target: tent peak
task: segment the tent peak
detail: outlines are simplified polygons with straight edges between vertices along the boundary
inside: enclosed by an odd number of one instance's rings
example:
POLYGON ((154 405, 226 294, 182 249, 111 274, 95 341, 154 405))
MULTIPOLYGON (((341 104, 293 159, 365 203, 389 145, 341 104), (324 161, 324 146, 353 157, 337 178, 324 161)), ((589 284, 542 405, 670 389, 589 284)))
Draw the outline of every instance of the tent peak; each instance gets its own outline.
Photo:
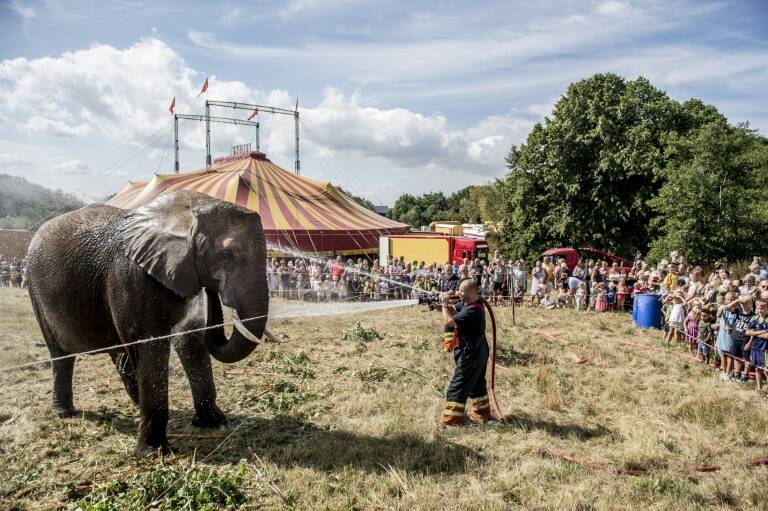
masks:
POLYGON ((214 164, 222 163, 226 163, 236 161, 248 159, 260 160, 265 161, 269 161, 265 153, 258 151, 251 151, 240 154, 229 156, 219 157, 214 159, 214 164))

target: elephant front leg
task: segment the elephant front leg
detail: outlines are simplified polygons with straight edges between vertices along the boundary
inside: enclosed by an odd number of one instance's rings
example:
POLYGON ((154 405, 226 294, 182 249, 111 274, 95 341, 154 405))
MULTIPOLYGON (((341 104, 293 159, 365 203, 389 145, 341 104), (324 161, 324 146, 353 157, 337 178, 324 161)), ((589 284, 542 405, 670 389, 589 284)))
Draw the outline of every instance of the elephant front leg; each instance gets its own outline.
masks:
POLYGON ((185 338, 174 344, 176 350, 190 384, 195 410, 195 414, 192 420, 192 424, 197 427, 215 428, 226 424, 226 417, 216 404, 216 393, 211 364, 211 358, 201 339, 197 338, 193 339, 185 338))
POLYGON ((144 457, 155 455, 159 449, 163 454, 169 452, 166 431, 169 413, 168 408, 168 380, 169 346, 167 342, 157 341, 153 346, 149 345, 139 352, 137 369, 139 398, 140 422, 136 447, 134 452, 138 456, 144 457))

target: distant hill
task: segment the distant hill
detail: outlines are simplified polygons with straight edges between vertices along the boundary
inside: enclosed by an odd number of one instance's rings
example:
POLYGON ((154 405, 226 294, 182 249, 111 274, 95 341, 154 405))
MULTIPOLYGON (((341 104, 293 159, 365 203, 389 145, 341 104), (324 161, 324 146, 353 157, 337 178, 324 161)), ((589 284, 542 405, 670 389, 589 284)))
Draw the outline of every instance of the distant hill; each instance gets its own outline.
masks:
POLYGON ((46 221, 63 213, 77 209, 86 204, 73 196, 60 191, 53 191, 39 185, 31 183, 23 178, 4 174, 0 174, 0 228, 26 229, 35 230, 46 221))

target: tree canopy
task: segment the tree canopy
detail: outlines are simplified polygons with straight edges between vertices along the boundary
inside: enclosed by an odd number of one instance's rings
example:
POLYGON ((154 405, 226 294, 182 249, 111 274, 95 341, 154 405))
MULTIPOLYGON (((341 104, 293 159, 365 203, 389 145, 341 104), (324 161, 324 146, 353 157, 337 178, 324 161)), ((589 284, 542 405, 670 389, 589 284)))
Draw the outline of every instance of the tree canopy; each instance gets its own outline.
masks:
POLYGON ((463 223, 480 223, 488 221, 496 221, 500 219, 500 188, 497 183, 468 186, 446 197, 442 192, 429 193, 419 196, 405 194, 399 197, 387 214, 389 218, 405 223, 417 228, 435 221, 459 221, 463 223))
POLYGON ((532 258, 555 246, 589 245, 623 254, 652 246, 656 254, 671 248, 685 251, 691 260, 735 255, 734 236, 758 236, 761 229, 744 225, 761 221, 755 215, 768 209, 758 191, 766 173, 765 140, 746 127, 734 127, 713 107, 696 100, 676 102, 645 79, 627 80, 614 74, 598 74, 570 85, 555 106, 551 117, 535 125, 521 147, 512 147, 506 159, 509 172, 499 187, 503 222, 501 244, 512 256, 532 258), (729 201, 721 216, 718 204, 720 200, 729 201), (720 226, 736 231, 724 238, 720 226), (707 229, 701 230, 698 218, 706 219, 707 229), (731 194, 741 193, 737 201, 731 194), (746 214, 754 219, 746 222, 746 214))

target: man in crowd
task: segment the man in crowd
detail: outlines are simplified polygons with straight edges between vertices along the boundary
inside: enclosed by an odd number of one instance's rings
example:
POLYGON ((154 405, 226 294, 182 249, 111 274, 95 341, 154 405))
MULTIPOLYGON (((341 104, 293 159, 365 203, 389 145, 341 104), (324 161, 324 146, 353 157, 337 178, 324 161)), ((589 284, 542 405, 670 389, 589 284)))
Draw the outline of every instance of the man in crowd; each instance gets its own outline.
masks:
POLYGON ((482 421, 491 420, 490 406, 485 376, 489 352, 485 331, 485 313, 478 286, 474 279, 466 279, 460 283, 458 295, 453 291, 441 294, 443 320, 446 328, 454 328, 453 356, 457 365, 446 393, 446 403, 442 419, 443 426, 462 425, 465 419, 465 404, 468 398, 472 399, 472 417, 482 421), (452 313, 450 305, 455 303, 455 314, 452 313))

